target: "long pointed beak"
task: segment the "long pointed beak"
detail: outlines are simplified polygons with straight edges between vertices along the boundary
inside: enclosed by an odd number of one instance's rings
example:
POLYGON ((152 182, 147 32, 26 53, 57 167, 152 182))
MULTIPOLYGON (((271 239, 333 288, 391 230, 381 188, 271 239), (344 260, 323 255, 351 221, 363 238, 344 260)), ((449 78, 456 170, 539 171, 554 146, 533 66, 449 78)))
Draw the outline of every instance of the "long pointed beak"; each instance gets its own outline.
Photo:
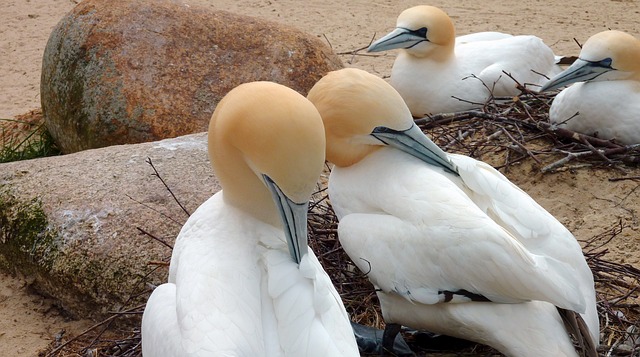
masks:
POLYGON ((299 265, 302 259, 308 252, 307 225, 307 214, 309 202, 299 203, 293 202, 285 195, 271 178, 264 174, 263 175, 264 180, 271 193, 280 215, 290 254, 293 260, 299 265))
POLYGON ((393 31, 371 44, 367 50, 369 52, 378 52, 400 48, 410 48, 423 41, 427 41, 425 37, 417 35, 413 31, 403 28, 395 28, 393 31))
POLYGON ((441 167, 453 174, 458 175, 457 168, 449 159, 446 153, 434 143, 414 124, 409 129, 401 131, 394 130, 386 127, 376 127, 373 131, 371 135, 385 144, 394 147, 415 157, 429 164, 441 167))
POLYGON ((588 81, 592 80, 605 73, 615 70, 615 69, 611 67, 611 60, 607 59, 597 62, 586 61, 578 58, 572 65, 565 70, 549 80, 539 91, 542 92, 555 89, 577 82, 588 81))

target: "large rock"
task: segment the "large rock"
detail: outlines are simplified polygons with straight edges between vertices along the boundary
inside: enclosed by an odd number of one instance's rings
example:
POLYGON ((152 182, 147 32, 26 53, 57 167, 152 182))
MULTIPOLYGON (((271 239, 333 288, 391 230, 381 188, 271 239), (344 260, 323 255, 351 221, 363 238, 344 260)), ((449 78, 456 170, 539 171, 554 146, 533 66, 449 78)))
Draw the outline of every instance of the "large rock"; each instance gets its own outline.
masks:
POLYGON ((167 268, 163 266, 150 277, 144 276, 158 266, 149 262, 168 260, 172 250, 141 232, 145 231, 171 244, 188 216, 180 207, 146 161, 149 157, 163 179, 187 211, 191 212, 220 188, 208 161, 206 134, 195 134, 178 138, 142 144, 113 146, 62 156, 0 164, 0 268, 11 271, 18 271, 34 278, 36 288, 42 292, 58 298, 66 309, 80 316, 100 318, 125 303, 130 296, 144 290, 147 283, 158 283, 166 279, 167 268))
POLYGON ((85 0, 59 22, 51 34, 44 53, 41 83, 41 100, 47 128, 65 153, 118 144, 150 141, 204 131, 217 102, 231 89, 245 81, 270 80, 286 85, 304 94, 327 72, 342 67, 341 62, 321 40, 295 29, 255 18, 201 8, 167 0, 85 0))

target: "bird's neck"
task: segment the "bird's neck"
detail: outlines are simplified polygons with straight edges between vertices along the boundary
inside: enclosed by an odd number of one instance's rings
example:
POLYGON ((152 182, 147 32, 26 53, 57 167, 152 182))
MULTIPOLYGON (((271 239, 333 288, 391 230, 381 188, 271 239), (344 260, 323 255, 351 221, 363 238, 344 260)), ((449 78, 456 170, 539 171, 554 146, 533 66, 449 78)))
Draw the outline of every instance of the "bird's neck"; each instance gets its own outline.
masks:
POLYGON ((220 170, 216 170, 216 175, 223 189, 223 198, 225 202, 253 216, 257 219, 273 226, 280 227, 281 223, 276 207, 270 192, 266 186, 256 174, 246 163, 239 153, 233 150, 229 150, 222 154, 215 157, 214 169, 219 166, 220 170))
POLYGON ((432 44, 423 48, 415 49, 408 49, 401 51, 400 55, 404 55, 412 59, 423 61, 427 60, 435 62, 444 63, 452 60, 455 56, 455 48, 454 44, 442 45, 438 45, 432 44))
POLYGON ((348 167, 357 163, 364 159, 365 157, 383 147, 382 146, 364 145, 360 145, 354 144, 345 140, 335 140, 331 145, 327 144, 327 160, 339 167, 348 167))

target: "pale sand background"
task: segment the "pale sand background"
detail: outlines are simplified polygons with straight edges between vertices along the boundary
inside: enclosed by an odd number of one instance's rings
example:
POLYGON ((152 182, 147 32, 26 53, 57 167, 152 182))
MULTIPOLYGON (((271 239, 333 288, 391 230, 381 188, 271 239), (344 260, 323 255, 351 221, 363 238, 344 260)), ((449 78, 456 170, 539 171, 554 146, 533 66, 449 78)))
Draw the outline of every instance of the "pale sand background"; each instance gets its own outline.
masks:
MULTIPOLYGON (((480 31, 501 31, 516 34, 534 34, 542 38, 557 54, 578 55, 579 49, 573 38, 582 43, 593 34, 608 28, 622 30, 640 36, 640 3, 632 0, 509 1, 505 0, 471 1, 438 0, 428 3, 442 8, 450 14, 460 35, 480 31)), ((634 228, 610 246, 614 259, 637 265, 640 259, 637 214, 640 199, 635 182, 608 183, 606 178, 617 176, 614 172, 581 170, 574 173, 541 176, 535 173, 512 172, 507 175, 520 185, 571 229, 579 239, 587 239, 605 229, 621 217, 634 228)), ((336 52, 347 52, 367 45, 375 32, 378 38, 393 28, 398 14, 405 8, 424 3, 417 1, 316 0, 312 1, 278 0, 251 1, 247 0, 192 0, 186 2, 265 18, 292 25, 329 41, 336 52)), ((10 118, 40 106, 39 84, 42 53, 51 30, 66 12, 70 11, 77 2, 72 0, 2 0, 0 8, 0 118, 10 118)), ((1 274, 0 282, 0 355, 33 356, 48 344, 62 328, 71 334, 89 326, 89 321, 66 322, 45 298, 29 293, 27 280, 1 274)), ((346 55, 342 57, 346 65, 361 68, 382 76, 388 75, 395 53, 372 57, 346 55)), ((632 170, 631 175, 638 175, 638 170, 632 170)))

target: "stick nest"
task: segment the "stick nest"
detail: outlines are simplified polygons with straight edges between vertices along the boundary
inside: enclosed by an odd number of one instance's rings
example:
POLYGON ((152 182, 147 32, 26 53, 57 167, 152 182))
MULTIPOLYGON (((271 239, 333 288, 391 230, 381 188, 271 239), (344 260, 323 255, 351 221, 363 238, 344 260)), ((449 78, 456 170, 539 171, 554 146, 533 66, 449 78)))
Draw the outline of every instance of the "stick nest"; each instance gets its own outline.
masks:
MULTIPOLYGON (((531 160, 533 166, 544 173, 588 167, 607 167, 624 173, 627 168, 640 165, 640 145, 624 145, 556 127, 548 122, 548 109, 555 94, 540 94, 529 91, 520 86, 524 94, 511 98, 493 98, 479 110, 437 115, 416 119, 416 123, 445 151, 464 154, 487 162, 506 172, 512 164, 531 160)), ((640 356, 640 301, 639 297, 640 270, 632 266, 606 260, 604 246, 629 227, 622 222, 615 222, 610 229, 582 243, 586 259, 594 274, 601 325, 600 356, 640 356)), ((384 323, 373 286, 342 250, 337 235, 337 220, 325 192, 322 188, 313 198, 309 218, 310 245, 334 283, 352 320, 358 323, 383 329, 384 323)), ((62 337, 51 345, 41 356, 141 356, 139 326, 122 330, 113 320, 142 314, 143 306, 135 306, 114 314, 108 321, 103 321, 79 336, 69 339, 62 337)), ((478 345, 434 351, 423 348, 405 334, 411 346, 421 356, 501 356, 488 347, 478 345)), ((145 288, 144 293, 149 294, 151 289, 145 288)), ((634 180, 640 177, 627 177, 634 180)))

